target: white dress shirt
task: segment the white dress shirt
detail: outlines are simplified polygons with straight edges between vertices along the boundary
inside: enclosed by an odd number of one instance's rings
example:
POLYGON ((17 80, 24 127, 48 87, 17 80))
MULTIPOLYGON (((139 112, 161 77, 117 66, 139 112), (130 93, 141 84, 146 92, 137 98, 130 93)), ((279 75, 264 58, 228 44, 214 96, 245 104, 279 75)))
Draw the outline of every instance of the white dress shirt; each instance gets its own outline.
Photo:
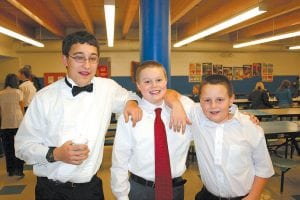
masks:
POLYGON ((19 85, 20 91, 21 89, 24 95, 24 107, 28 107, 33 98, 36 93, 36 89, 34 85, 30 80, 27 80, 25 81, 19 85))
POLYGON ((194 140, 198 163, 202 181, 208 190, 217 196, 226 197, 234 197, 246 195, 250 192, 255 176, 266 178, 271 177, 274 173, 273 167, 270 158, 262 128, 250 121, 249 116, 239 113, 237 109, 234 114, 233 118, 221 124, 216 123, 207 119, 203 113, 199 104, 196 104, 193 108, 191 117, 192 123, 191 129, 193 133, 194 140))
MULTIPOLYGON (((157 106, 150 103, 143 98, 139 104, 143 111, 143 119, 137 123, 135 127, 132 127, 131 123, 125 123, 122 115, 118 121, 116 134, 114 142, 111 172, 111 186, 114 194, 118 200, 124 199, 128 199, 130 187, 128 171, 147 180, 154 181, 155 177, 155 166, 154 129, 155 109, 157 106)), ((188 127, 184 134, 169 129, 170 109, 164 104, 161 105, 162 110, 161 117, 165 125, 166 130, 171 169, 172 178, 179 177, 185 172, 187 166, 185 166, 187 154, 192 136, 188 127)), ((191 107, 194 103, 187 97, 182 97, 181 101, 187 111, 190 110, 189 106, 191 107)))
MULTIPOLYGON (((61 79, 39 91, 33 99, 21 124, 15 139, 15 148, 17 157, 33 165, 33 170, 35 175, 63 182, 69 181, 77 183, 88 182, 97 172, 101 164, 103 156, 104 138, 109 125, 112 112, 122 112, 127 100, 132 99, 130 93, 119 85, 114 80, 109 79, 94 77, 92 81, 94 87, 92 93, 82 92, 73 98, 70 87, 66 85, 65 80, 61 79), (59 147, 67 141, 79 137, 88 138, 89 156, 81 165, 72 165, 59 161, 52 163, 47 162, 46 154, 50 146, 59 147)), ((73 85, 75 85, 73 81, 68 78, 68 81, 73 85)))

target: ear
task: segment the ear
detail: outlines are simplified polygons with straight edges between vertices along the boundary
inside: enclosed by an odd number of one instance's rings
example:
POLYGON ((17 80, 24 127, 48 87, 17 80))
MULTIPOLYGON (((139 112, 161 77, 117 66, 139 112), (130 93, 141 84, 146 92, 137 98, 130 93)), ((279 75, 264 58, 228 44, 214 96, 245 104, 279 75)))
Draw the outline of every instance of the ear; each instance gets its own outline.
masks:
POLYGON ((142 91, 140 90, 140 86, 138 82, 139 81, 136 81, 136 85, 139 91, 142 91))
POLYGON ((63 65, 67 67, 68 65, 68 60, 66 59, 68 59, 66 55, 62 55, 62 61, 63 65))
POLYGON ((234 93, 231 98, 230 96, 230 106, 234 103, 235 97, 234 93))

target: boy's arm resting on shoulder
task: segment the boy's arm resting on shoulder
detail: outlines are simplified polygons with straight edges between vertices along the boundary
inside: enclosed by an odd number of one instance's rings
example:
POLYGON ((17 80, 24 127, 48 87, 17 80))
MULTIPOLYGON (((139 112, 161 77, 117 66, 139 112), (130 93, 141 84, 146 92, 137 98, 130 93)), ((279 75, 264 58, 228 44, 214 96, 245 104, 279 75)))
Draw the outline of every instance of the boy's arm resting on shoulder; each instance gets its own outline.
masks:
POLYGON ((232 104, 230 109, 230 113, 234 114, 234 113, 238 111, 243 114, 249 116, 249 118, 252 122, 253 124, 258 125, 259 125, 260 121, 259 120, 256 116, 246 112, 242 112, 238 110, 238 106, 236 104, 232 104))
POLYGON ((248 195, 244 198, 242 199, 245 200, 259 200, 264 188, 264 187, 266 184, 268 180, 267 178, 263 178, 261 177, 255 176, 254 181, 252 185, 252 187, 248 195))
POLYGON ((125 122, 128 122, 129 118, 130 115, 131 117, 131 119, 133 127, 135 126, 137 122, 141 120, 142 116, 142 111, 138 104, 136 100, 128 100, 126 104, 123 112, 125 120, 125 122))
POLYGON ((181 95, 178 92, 174 90, 168 89, 164 99, 166 104, 172 109, 170 122, 169 127, 169 128, 173 128, 173 130, 178 132, 182 131, 183 134, 184 132, 187 124, 191 124, 190 120, 189 120, 181 102, 180 103, 180 99, 181 95))

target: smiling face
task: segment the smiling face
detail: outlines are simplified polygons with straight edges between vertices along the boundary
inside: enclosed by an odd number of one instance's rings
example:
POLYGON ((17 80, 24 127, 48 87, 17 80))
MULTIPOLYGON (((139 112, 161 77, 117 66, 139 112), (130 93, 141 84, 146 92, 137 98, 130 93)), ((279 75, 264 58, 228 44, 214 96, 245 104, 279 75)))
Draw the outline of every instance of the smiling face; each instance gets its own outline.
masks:
POLYGON ((146 67, 139 71, 137 79, 137 86, 144 98, 145 99, 151 103, 156 105, 160 105, 163 101, 166 92, 167 86, 167 82, 166 75, 164 70, 161 66, 157 66, 151 65, 147 67, 146 67))
POLYGON ((89 84, 94 76, 95 76, 98 64, 97 62, 93 63, 90 62, 91 58, 96 57, 94 56, 98 57, 97 48, 94 46, 90 45, 87 43, 76 43, 71 46, 68 56, 64 55, 63 56, 63 62, 67 69, 68 76, 79 86, 84 86, 89 84), (84 57, 87 59, 83 63, 76 61, 75 57, 84 57))
POLYGON ((230 98, 228 90, 226 86, 222 84, 209 84, 209 83, 204 85, 201 89, 200 100, 200 104, 205 115, 208 119, 217 123, 221 123, 231 118, 231 116, 229 112, 229 109, 232 104, 234 99, 234 98, 233 94, 230 98))

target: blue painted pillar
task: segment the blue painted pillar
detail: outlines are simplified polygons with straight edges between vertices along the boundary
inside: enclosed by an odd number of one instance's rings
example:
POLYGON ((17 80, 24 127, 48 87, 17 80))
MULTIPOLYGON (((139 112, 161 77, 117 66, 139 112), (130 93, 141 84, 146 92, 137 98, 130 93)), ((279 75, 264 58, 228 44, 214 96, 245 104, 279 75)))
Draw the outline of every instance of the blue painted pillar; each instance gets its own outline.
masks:
POLYGON ((170 74, 170 22, 170 5, 169 0, 140 0, 140 36, 141 48, 140 61, 153 60, 160 62, 165 68, 167 73, 168 79, 168 87, 172 86, 171 85, 170 74))

